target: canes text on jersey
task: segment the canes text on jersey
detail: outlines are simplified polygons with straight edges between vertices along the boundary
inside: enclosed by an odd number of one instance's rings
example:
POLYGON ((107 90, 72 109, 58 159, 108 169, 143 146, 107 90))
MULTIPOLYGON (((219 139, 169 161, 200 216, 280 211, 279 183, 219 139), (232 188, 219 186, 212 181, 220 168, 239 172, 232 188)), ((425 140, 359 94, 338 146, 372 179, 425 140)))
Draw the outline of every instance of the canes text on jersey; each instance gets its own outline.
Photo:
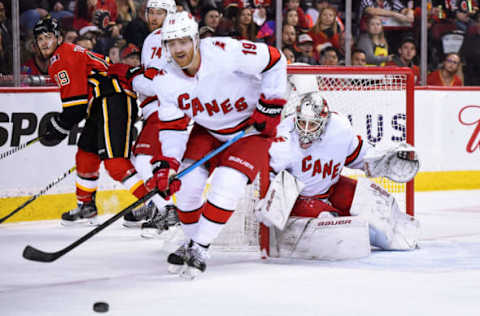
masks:
POLYGON ((188 93, 184 93, 178 96, 178 107, 182 110, 188 110, 191 108, 192 113, 192 117, 194 117, 198 114, 202 112, 207 111, 208 115, 212 116, 219 113, 226 114, 234 110, 238 112, 243 111, 248 108, 248 104, 246 102, 244 97, 239 97, 234 103, 229 99, 219 102, 215 99, 210 102, 205 102, 205 104, 202 104, 198 97, 196 97, 190 100, 190 97, 188 93))

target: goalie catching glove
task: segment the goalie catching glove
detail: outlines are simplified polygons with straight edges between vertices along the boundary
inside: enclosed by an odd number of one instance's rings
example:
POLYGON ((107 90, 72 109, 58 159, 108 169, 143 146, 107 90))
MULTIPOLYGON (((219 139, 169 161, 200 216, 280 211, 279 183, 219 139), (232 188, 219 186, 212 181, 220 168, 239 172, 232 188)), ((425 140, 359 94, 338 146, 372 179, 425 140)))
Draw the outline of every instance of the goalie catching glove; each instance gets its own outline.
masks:
POLYGON ((271 137, 275 136, 276 132, 276 126, 280 123, 281 117, 281 113, 286 102, 286 99, 265 99, 265 97, 262 93, 256 108, 251 118, 251 121, 254 127, 263 135, 271 137))
POLYGON ((182 182, 178 179, 174 178, 174 176, 177 172, 179 168, 180 164, 176 159, 168 157, 160 156, 156 156, 151 160, 153 173, 153 177, 148 180, 146 184, 147 188, 152 190, 156 187, 161 192, 165 194, 164 198, 168 200, 170 196, 179 191, 182 182))
POLYGON ((65 128, 61 121, 59 113, 55 113, 48 121, 46 125, 45 133, 43 135, 43 139, 48 142, 59 141, 57 142, 61 141, 67 137, 69 132, 69 129, 65 128))
POLYGON ((393 148, 383 149, 372 148, 367 154, 364 159, 364 168, 365 172, 368 177, 377 177, 381 176, 389 178, 393 181, 402 183, 409 182, 418 172, 420 165, 418 157, 414 147, 406 143, 400 143, 399 145, 393 148))

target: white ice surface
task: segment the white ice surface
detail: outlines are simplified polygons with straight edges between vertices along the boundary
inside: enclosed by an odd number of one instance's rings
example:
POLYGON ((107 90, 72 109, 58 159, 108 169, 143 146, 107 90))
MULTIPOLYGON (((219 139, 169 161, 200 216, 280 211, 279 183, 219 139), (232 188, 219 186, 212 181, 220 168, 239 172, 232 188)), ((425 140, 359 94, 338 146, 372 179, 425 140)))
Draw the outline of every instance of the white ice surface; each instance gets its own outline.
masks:
POLYGON ((390 252, 374 251, 369 258, 336 262, 301 261, 281 259, 262 261, 256 252, 239 253, 212 251, 206 272, 194 281, 186 281, 167 273, 166 258, 173 245, 155 240, 140 239, 138 230, 122 228, 120 220, 66 255, 51 263, 39 263, 25 260, 22 256, 23 248, 28 244, 45 251, 57 251, 87 233, 92 227, 72 228, 61 227, 57 221, 50 221, 0 225, 0 316, 41 315, 97 315, 91 308, 95 301, 107 301, 111 309, 104 315, 206 315, 210 316, 253 315, 380 315, 384 316, 431 315, 437 316, 480 315, 480 190, 416 193, 416 214, 422 225, 423 231, 419 249, 411 252, 390 252))

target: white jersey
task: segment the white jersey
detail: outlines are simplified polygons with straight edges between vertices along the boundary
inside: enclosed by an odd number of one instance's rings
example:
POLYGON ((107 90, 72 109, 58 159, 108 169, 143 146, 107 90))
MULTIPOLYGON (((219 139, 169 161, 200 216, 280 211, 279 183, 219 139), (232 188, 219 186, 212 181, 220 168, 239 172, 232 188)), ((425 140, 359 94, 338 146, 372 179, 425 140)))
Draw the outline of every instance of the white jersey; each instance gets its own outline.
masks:
POLYGON ((300 194, 306 196, 322 195, 328 193, 333 184, 338 182, 341 172, 344 166, 355 169, 363 169, 363 160, 368 148, 370 145, 362 141, 361 137, 356 135, 347 118, 337 113, 332 113, 320 140, 314 141, 312 145, 306 149, 301 149, 298 135, 295 129, 294 116, 288 117, 281 122, 277 129, 277 141, 273 142, 269 151, 270 159, 270 167, 277 173, 284 169, 288 171, 299 180, 303 182, 305 186, 300 194))
POLYGON ((158 64, 162 58, 162 45, 161 27, 160 29, 155 30, 148 35, 145 40, 142 48, 141 59, 141 63, 145 68, 158 66, 158 64))
MULTIPOLYGON (((165 57, 162 56, 161 33, 161 28, 160 28, 150 33, 146 38, 142 47, 141 56, 141 62, 142 66, 146 69, 152 67, 161 68, 161 66, 165 61, 165 57)), ((141 107, 143 119, 146 120, 151 114, 157 112, 159 104, 157 100, 150 101, 150 99, 145 99, 145 95, 140 95, 139 100, 141 103, 141 107)))
MULTIPOLYGON (((178 115, 173 109, 167 110, 167 105, 180 110, 198 124, 204 127, 216 138, 224 142, 235 135, 235 133, 224 133, 227 129, 234 130, 251 117, 261 94, 267 99, 284 98, 287 84, 286 77, 286 59, 277 49, 262 43, 254 43, 225 37, 217 38, 212 37, 200 40, 200 51, 201 61, 200 68, 194 76, 189 76, 173 62, 168 62, 159 70, 159 74, 152 79, 139 76, 134 79, 133 84, 135 90, 145 95, 157 95, 162 109, 159 114, 160 121, 171 121, 177 119, 178 115)), ((169 150, 165 147, 162 141, 162 150, 169 150)))

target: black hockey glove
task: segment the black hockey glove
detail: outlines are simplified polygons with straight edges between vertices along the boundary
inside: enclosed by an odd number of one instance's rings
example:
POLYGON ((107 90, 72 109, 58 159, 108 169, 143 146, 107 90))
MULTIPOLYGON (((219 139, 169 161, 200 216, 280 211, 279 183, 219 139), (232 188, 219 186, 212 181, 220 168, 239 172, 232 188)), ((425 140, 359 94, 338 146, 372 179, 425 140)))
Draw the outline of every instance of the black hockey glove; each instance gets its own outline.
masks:
POLYGON ((53 115, 47 123, 45 133, 42 138, 48 142, 58 141, 58 142, 63 140, 64 139, 68 136, 69 130, 68 130, 61 126, 60 120, 60 116, 57 112, 57 114, 53 115))

